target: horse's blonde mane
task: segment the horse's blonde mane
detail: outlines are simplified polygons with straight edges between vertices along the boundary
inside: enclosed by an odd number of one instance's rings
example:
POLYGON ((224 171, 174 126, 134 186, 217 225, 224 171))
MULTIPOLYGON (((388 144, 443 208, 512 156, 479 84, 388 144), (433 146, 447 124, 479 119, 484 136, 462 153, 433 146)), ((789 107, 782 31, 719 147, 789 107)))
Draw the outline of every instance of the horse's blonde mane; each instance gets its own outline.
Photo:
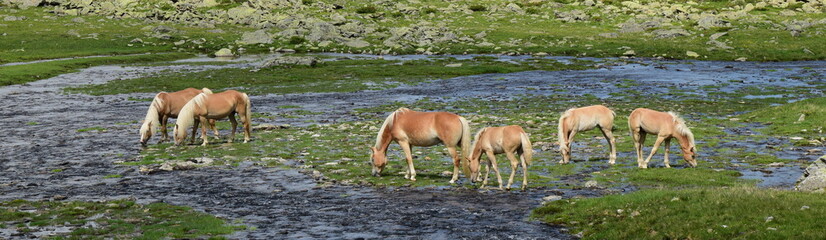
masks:
POLYGON ((202 88, 202 92, 206 94, 212 94, 214 93, 210 90, 212 89, 206 88, 202 88))
POLYGON ((403 108, 400 108, 388 115, 380 128, 380 129, 377 135, 376 142, 374 146, 374 147, 379 148, 381 144, 382 135, 384 134, 385 130, 393 124, 395 118, 395 114, 399 112, 408 111, 410 110, 406 108, 401 107, 403 108))
POLYGON ((687 137, 691 147, 695 147, 695 143, 693 134, 690 129, 689 129, 685 123, 685 120, 676 113, 672 112, 669 111, 668 114, 672 116, 674 123, 675 123, 676 131, 680 134, 687 137))
POLYGON ((142 136, 148 131, 150 136, 154 135, 158 128, 160 124, 159 117, 159 112, 164 104, 164 100, 160 98, 161 94, 165 94, 165 92, 161 92, 156 95, 151 103, 141 127, 140 132, 142 136))
POLYGON ((208 95, 205 93, 200 93, 195 97, 185 104, 182 108, 176 121, 175 135, 177 136, 181 133, 186 134, 186 129, 194 124, 195 110, 202 105, 208 95))
POLYGON ((475 149, 479 141, 481 136, 487 129, 487 127, 485 128, 483 128, 476 133, 474 139, 474 140, 471 146, 472 146, 472 149, 475 149))

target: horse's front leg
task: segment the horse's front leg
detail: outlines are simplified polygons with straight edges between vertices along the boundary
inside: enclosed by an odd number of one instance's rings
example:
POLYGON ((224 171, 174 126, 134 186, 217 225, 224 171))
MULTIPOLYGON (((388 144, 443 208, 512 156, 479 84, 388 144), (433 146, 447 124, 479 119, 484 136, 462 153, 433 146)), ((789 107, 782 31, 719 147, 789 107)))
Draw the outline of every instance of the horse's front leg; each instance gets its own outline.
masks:
MULTIPOLYGON (((452 178, 449 182, 453 184, 458 180, 459 174, 459 168, 461 163, 461 159, 460 159, 455 146, 451 147, 448 147, 449 154, 450 154, 453 160, 454 169, 452 178)), ((464 148, 463 151, 465 151, 464 148)), ((469 177, 471 176, 466 176, 469 177)))
MULTIPOLYGON (((192 121, 194 121, 192 130, 191 143, 193 144, 195 143, 195 139, 197 134, 197 131, 199 127, 200 122, 199 117, 197 117, 192 121)), ((182 130, 185 131, 187 130, 182 130)))
POLYGON ((610 147, 609 164, 613 165, 614 163, 615 165, 616 157, 616 142, 611 130, 611 127, 604 127, 600 126, 600 128, 610 147))
POLYGON ((670 168, 669 155, 669 151, 671 138, 668 138, 663 141, 665 141, 664 144, 664 164, 666 168, 670 168))
POLYGON ((498 186, 499 190, 503 190, 503 183, 496 159, 494 151, 490 150, 486 150, 485 152, 489 159, 489 164, 493 170, 496 174, 498 183, 498 186))
POLYGON ((169 139, 167 131, 167 128, 168 116, 164 114, 165 115, 162 115, 160 120, 161 124, 161 131, 162 135, 161 140, 160 142, 164 142, 168 140, 169 139))
POLYGON ((410 180, 412 181, 416 181, 415 176, 416 174, 415 169, 413 163, 412 151, 411 146, 408 141, 398 141, 399 144, 403 150, 405 154, 405 157, 407 162, 408 168, 405 175, 405 178, 410 180))
POLYGON ((234 114, 230 114, 229 117, 229 119, 231 123, 231 134, 229 139, 228 140, 229 143, 232 143, 234 139, 237 126, 237 122, 235 118, 234 114))
POLYGON ((643 168, 647 168, 648 165, 650 161, 653 156, 658 150, 658 149, 666 137, 662 136, 658 136, 658 137, 655 142, 651 152, 644 162, 643 168))
POLYGON ((208 144, 208 138, 207 129, 209 124, 208 123, 208 119, 207 119, 204 117, 200 117, 200 121, 203 122, 201 130, 201 136, 203 140, 202 146, 207 146, 208 144))

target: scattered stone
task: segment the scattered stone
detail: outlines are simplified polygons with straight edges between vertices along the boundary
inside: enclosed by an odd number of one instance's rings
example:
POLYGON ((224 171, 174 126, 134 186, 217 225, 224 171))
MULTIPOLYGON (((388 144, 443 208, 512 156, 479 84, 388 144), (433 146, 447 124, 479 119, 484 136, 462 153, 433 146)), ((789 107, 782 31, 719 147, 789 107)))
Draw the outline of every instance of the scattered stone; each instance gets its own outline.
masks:
POLYGON ((438 175, 445 177, 451 176, 454 174, 450 171, 444 171, 442 172, 438 175))
POLYGON ((598 36, 605 38, 617 38, 618 36, 618 34, 616 33, 600 33, 598 36))
POLYGON ((561 197, 563 196, 555 195, 548 195, 550 196, 543 197, 542 200, 542 204, 544 204, 548 202, 556 201, 564 199, 561 197))
POLYGON ((66 32, 67 35, 78 37, 81 37, 80 33, 76 30, 75 29, 71 29, 66 32))
POLYGON ((736 59, 733 61, 743 62, 747 61, 747 58, 745 57, 741 57, 736 59))
POLYGON ((359 39, 354 39, 344 43, 344 45, 349 47, 356 48, 364 48, 369 46, 371 45, 367 42, 363 40, 359 39))
POLYGON ((822 149, 814 148, 812 149, 807 150, 807 154, 811 155, 814 154, 822 152, 822 149))
POLYGON ((681 29, 677 28, 679 29, 667 29, 669 30, 662 29, 656 30, 651 33, 654 34, 655 38, 661 39, 664 38, 672 38, 682 36, 688 36, 692 34, 687 31, 688 30, 681 29))
POLYGON ((144 41, 140 38, 136 38, 132 40, 131 39, 130 43, 144 43, 144 41))
POLYGON ((716 40, 721 37, 727 35, 728 32, 721 32, 713 34, 712 34, 709 39, 712 40, 716 40))
POLYGON ((589 188, 599 187, 598 186, 598 182, 594 180, 590 180, 586 182, 585 181, 584 187, 589 188))
POLYGON ((261 124, 251 127, 252 131, 264 131, 278 129, 286 129, 290 127, 290 125, 288 124, 275 125, 271 124, 263 123, 265 124, 261 124))
POLYGON ((817 192, 823 192, 826 188, 826 156, 823 156, 816 160, 804 170, 804 172, 800 179, 799 178, 794 189, 798 191, 817 192))
POLYGON ((687 51, 686 54, 688 57, 692 57, 696 58, 700 56, 698 53, 691 51, 687 51))
POLYGON ((70 21, 77 23, 84 23, 85 21, 86 20, 80 17, 75 17, 77 18, 74 18, 70 21))
POLYGON ((239 40, 235 42, 238 44, 246 45, 255 44, 268 44, 272 43, 272 38, 266 31, 262 29, 263 30, 259 30, 251 32, 246 32, 242 34, 242 38, 239 40))
POLYGON ((555 12, 555 14, 556 18, 560 20, 566 22, 588 21, 590 18, 587 13, 581 10, 572 10, 567 12, 563 11, 559 11, 555 12))
POLYGON ((715 27, 722 27, 727 26, 728 22, 720 19, 719 17, 712 15, 708 15, 701 17, 697 22, 697 24, 700 28, 707 29, 715 27))
POLYGON ((221 49, 215 53, 215 57, 233 57, 235 56, 230 49, 224 48, 221 49))
POLYGON ((43 3, 43 0, 10 0, 6 1, 2 1, 5 3, 9 3, 17 6, 18 8, 23 9, 27 9, 30 7, 36 7, 43 3))
POLYGON ((781 162, 773 162, 775 163, 771 163, 766 166, 770 167, 781 167, 785 166, 785 163, 781 162))
POLYGON ((625 52, 624 51, 623 56, 629 56, 627 57, 635 56, 635 54, 636 54, 634 50, 629 50, 625 52))
POLYGON ((172 43, 176 46, 179 46, 185 44, 186 42, 186 40, 182 40, 172 43))
POLYGON ((58 201, 64 200, 68 198, 67 196, 61 195, 54 195, 52 198, 53 200, 58 201))
POLYGON ((444 66, 446 67, 461 67, 462 65, 462 63, 455 63, 453 64, 448 64, 444 66))
POLYGON ((276 58, 265 61, 259 68, 266 68, 276 66, 294 66, 298 65, 307 66, 314 66, 319 63, 319 58, 312 56, 281 56, 276 58))

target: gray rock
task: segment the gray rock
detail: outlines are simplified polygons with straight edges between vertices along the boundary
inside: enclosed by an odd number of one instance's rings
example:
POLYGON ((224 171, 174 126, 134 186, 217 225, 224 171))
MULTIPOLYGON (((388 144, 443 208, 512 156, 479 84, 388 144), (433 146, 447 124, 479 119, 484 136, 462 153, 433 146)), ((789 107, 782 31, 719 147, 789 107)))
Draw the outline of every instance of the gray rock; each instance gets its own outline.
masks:
POLYGON ((598 182, 594 180, 591 180, 587 181, 584 185, 584 187, 589 188, 593 188, 598 186, 598 182))
POLYGON ((334 41, 341 41, 342 38, 337 28, 333 24, 326 22, 318 22, 314 24, 309 30, 309 34, 307 35, 306 39, 313 42, 318 42, 327 40, 334 41))
POLYGON ((801 191, 818 192, 824 192, 826 189, 826 156, 822 156, 805 169, 802 176, 796 183, 795 190, 801 191))
POLYGON ((728 22, 723 20, 716 16, 710 15, 709 15, 701 17, 697 22, 697 25, 701 28, 707 29, 715 27, 722 27, 727 26, 728 22))
POLYGON ((276 66, 294 66, 298 65, 309 66, 315 66, 319 61, 318 57, 308 56, 283 56, 265 61, 259 68, 266 68, 276 66))
POLYGON ((622 33, 629 33, 642 32, 652 28, 660 27, 661 23, 657 21, 649 21, 641 23, 638 23, 632 20, 629 20, 629 21, 619 24, 619 28, 620 28, 619 32, 622 33))
POLYGON ((605 38, 617 38, 618 36, 618 34, 616 33, 600 33, 598 36, 605 38))
POLYGON ((236 41, 236 43, 244 45, 255 44, 268 44, 272 43, 272 37, 264 30, 259 30, 251 32, 246 32, 242 34, 242 38, 240 40, 236 41))
POLYGON ((8 1, 3 1, 3 3, 10 4, 16 6, 21 9, 26 9, 30 7, 35 7, 39 5, 44 1, 42 0, 6 0, 8 1))
POLYGON ((727 32, 721 32, 713 34, 710 36, 710 40, 716 40, 721 37, 727 35, 727 32))
POLYGON ((548 202, 557 201, 562 199, 562 196, 556 195, 550 195, 542 198, 542 202, 543 204, 548 202))
POLYGON ((70 21, 77 23, 84 23, 85 21, 86 20, 80 17, 75 17, 77 18, 74 18, 70 21))
POLYGON ((362 48, 370 46, 371 45, 367 42, 363 40, 359 39, 354 39, 346 42, 343 44, 349 47, 356 48, 362 48))
POLYGON ((567 12, 559 11, 555 12, 555 14, 556 18, 565 22, 569 22, 586 21, 590 19, 589 15, 585 12, 581 10, 572 10, 567 12))
POLYGON ((657 39, 670 38, 678 37, 683 36, 689 36, 690 34, 689 32, 683 29, 659 29, 652 32, 657 39))
POLYGON ((164 25, 160 25, 153 28, 152 27, 152 32, 157 33, 173 33, 177 31, 176 29, 164 25))

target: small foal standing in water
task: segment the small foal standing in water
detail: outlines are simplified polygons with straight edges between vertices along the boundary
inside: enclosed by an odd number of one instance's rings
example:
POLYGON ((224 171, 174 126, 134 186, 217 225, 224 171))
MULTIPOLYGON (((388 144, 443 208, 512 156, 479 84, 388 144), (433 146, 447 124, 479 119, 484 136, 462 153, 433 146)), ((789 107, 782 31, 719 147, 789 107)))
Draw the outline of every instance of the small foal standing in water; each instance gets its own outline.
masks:
POLYGON ((610 147, 609 164, 615 164, 616 158, 616 142, 612 132, 613 122, 615 115, 613 111, 606 107, 601 105, 595 105, 586 107, 569 109, 563 113, 559 120, 558 133, 560 151, 564 157, 559 163, 564 164, 570 162, 571 148, 573 139, 577 132, 586 131, 599 127, 610 147))
POLYGON ((379 130, 375 145, 371 149, 372 172, 373 176, 378 176, 383 170, 387 162, 387 149, 392 141, 398 142, 405 154, 408 167, 405 178, 415 182, 416 171, 413 164, 412 151, 412 146, 420 146, 425 147, 443 143, 449 151, 454 163, 454 172, 450 183, 454 183, 458 179, 460 162, 466 175, 468 174, 467 165, 467 157, 470 151, 470 128, 466 119, 455 114, 444 112, 419 112, 404 108, 399 108, 388 116, 379 130), (463 155, 458 154, 456 148, 461 143, 463 155))
POLYGON ((686 125, 684 120, 676 114, 672 112, 661 112, 643 108, 636 108, 630 115, 628 121, 631 134, 633 138, 638 162, 638 168, 647 168, 649 162, 662 142, 665 141, 664 163, 666 168, 670 168, 668 154, 671 138, 676 138, 680 145, 684 158, 691 167, 696 167, 697 163, 695 156, 695 144, 693 134, 686 125), (642 154, 642 145, 644 144, 646 136, 648 133, 657 135, 657 138, 649 156, 643 161, 642 154))
POLYGON ((486 154, 489 160, 486 166, 486 171, 482 185, 483 188, 487 183, 489 173, 491 167, 496 173, 500 191, 502 188, 502 179, 496 161, 495 154, 499 154, 504 153, 510 161, 511 173, 506 189, 510 189, 513 182, 517 166, 520 162, 513 153, 519 154, 523 171, 523 180, 521 189, 525 190, 527 186, 527 165, 530 165, 533 151, 530 140, 522 127, 515 125, 501 127, 490 127, 481 129, 476 135, 470 160, 471 179, 477 180, 479 173, 481 154, 486 154))

